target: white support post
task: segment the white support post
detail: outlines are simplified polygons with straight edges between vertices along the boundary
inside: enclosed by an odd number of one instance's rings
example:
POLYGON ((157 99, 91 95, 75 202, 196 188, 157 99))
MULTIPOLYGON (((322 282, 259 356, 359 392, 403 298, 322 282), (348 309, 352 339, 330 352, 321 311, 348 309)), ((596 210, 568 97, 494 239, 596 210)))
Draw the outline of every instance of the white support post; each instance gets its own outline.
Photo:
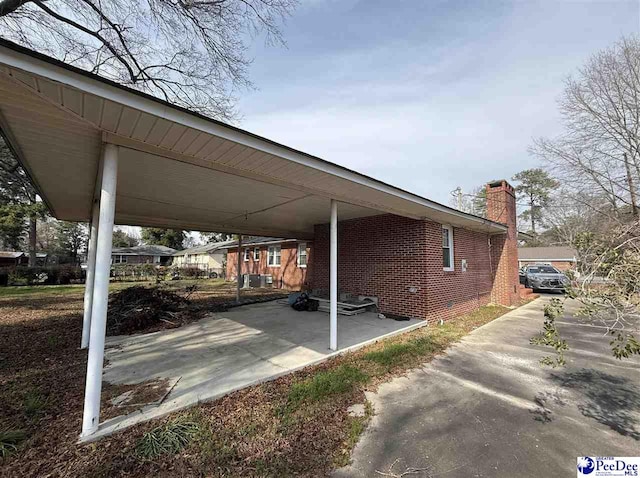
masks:
POLYGON ((241 233, 238 237, 238 243, 237 266, 237 282, 236 299, 236 303, 240 303, 241 293, 242 268, 242 236, 241 233))
POLYGON ((97 431, 99 423, 100 405, 105 340, 112 244, 112 237, 115 211, 118 153, 118 146, 111 144, 104 144, 100 200, 98 232, 97 236, 92 307, 85 395, 82 431, 82 438, 91 435, 97 431))
POLYGON ((332 199, 331 204, 330 233, 330 349, 336 351, 338 348, 337 313, 338 291, 338 275, 337 260, 338 256, 337 252, 338 246, 338 230, 337 207, 337 201, 332 199))
POLYGON ((88 347, 89 343, 94 284, 95 264, 98 229, 99 219, 99 200, 95 199, 92 206, 92 214, 90 226, 90 232, 87 255, 87 265, 84 298, 84 307, 83 324, 81 344, 81 348, 84 349, 88 347))

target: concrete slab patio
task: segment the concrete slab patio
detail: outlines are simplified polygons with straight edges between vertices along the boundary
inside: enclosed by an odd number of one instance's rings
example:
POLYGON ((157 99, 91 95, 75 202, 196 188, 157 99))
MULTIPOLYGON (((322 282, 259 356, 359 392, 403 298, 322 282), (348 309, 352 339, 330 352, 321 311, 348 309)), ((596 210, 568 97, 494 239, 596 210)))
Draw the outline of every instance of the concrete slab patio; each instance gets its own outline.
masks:
POLYGON ((529 344, 529 339, 541 330, 543 319, 542 309, 548 296, 513 311, 473 332, 423 368, 381 386, 377 394, 367 395, 377 413, 354 452, 352 465, 337 471, 336 476, 351 477, 391 476, 399 476, 409 468, 421 470, 409 476, 424 477, 497 477, 512 478, 518 476, 575 477, 577 456, 636 456, 640 454, 640 358, 618 361, 612 356, 606 331, 599 323, 576 317, 576 302, 568 302, 564 319, 558 321, 558 327, 570 346, 566 368, 552 369, 540 366, 539 361, 550 350, 529 344))
MULTIPOLYGON (((275 301, 238 307, 223 313, 211 315, 195 323, 179 328, 144 335, 113 337, 107 340, 106 358, 109 362, 104 372, 104 381, 117 384, 132 384, 158 378, 179 379, 163 403, 105 421, 90 439, 99 438, 142 421, 157 417, 202 401, 211 400, 236 390, 271 379, 326 359, 337 353, 328 349, 329 329, 329 315, 322 312, 298 312, 275 301)), ((418 320, 402 321, 380 318, 374 313, 365 313, 355 316, 340 316, 338 322, 338 354, 360 346, 378 338, 422 326, 426 323, 418 320)))

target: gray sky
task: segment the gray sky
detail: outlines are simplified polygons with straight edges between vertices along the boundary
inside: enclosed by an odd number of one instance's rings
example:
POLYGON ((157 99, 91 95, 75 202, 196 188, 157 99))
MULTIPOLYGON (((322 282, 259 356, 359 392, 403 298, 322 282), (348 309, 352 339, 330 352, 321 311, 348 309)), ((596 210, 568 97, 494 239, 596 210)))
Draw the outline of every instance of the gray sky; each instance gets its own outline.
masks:
POLYGON ((582 65, 591 54, 640 29, 640 1, 442 1, 304 0, 283 30, 288 48, 266 47, 259 42, 250 53, 255 59, 249 74, 258 90, 241 93, 240 108, 243 128, 438 201, 449 203, 449 192, 459 185, 467 192, 491 179, 509 178, 518 171, 538 165, 526 152, 532 137, 555 135, 559 127, 555 102, 562 89, 564 78, 582 65))

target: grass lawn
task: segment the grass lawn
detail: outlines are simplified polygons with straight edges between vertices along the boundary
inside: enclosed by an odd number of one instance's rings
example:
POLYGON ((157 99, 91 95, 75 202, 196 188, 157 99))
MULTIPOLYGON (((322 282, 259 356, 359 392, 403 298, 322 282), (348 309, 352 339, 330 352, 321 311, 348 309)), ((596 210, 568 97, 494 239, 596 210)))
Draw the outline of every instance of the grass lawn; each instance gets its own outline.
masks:
MULTIPOLYGON (((507 312, 505 307, 489 306, 440 326, 424 327, 261 385, 242 390, 222 398, 132 428, 94 443, 80 446, 76 443, 81 424, 86 352, 78 349, 81 334, 82 288, 74 286, 52 286, 27 292, 18 287, 0 292, 0 476, 129 476, 321 476, 349 461, 351 451, 373 412, 366 402, 364 392, 431 359, 472 330, 507 312), (346 410, 357 403, 366 404, 364 417, 351 417, 346 410)), ((220 281, 200 281, 200 301, 228 300, 235 292, 234 286, 220 281)), ((108 384, 103 387, 104 396, 111 396, 116 389, 108 384)), ((174 284, 168 286, 179 288, 188 284, 174 284)), ((114 290, 125 285, 116 283, 114 290)))
MULTIPOLYGON (((53 285, 31 286, 18 286, 0 287, 0 298, 22 296, 39 297, 61 295, 65 296, 84 295, 84 284, 73 284, 71 285, 53 285)), ((222 290, 227 294, 231 293, 231 284, 221 279, 203 279, 199 280, 186 280, 166 281, 162 282, 163 287, 173 290, 184 289, 187 285, 197 284, 199 289, 203 292, 222 290)), ((126 282, 112 282, 109 287, 110 291, 115 291, 134 286, 150 286, 156 284, 153 282, 126 282)))

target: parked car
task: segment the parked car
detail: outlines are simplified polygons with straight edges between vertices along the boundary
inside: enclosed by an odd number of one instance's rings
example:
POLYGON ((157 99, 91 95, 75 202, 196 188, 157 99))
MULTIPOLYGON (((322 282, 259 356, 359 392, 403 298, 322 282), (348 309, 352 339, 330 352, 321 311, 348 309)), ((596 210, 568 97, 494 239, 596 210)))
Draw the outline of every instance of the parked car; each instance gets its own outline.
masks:
POLYGON ((520 273, 520 277, 526 287, 534 290, 539 290, 558 291, 563 292, 570 284, 570 279, 563 273, 554 267, 546 264, 530 264, 523 268, 520 273))

